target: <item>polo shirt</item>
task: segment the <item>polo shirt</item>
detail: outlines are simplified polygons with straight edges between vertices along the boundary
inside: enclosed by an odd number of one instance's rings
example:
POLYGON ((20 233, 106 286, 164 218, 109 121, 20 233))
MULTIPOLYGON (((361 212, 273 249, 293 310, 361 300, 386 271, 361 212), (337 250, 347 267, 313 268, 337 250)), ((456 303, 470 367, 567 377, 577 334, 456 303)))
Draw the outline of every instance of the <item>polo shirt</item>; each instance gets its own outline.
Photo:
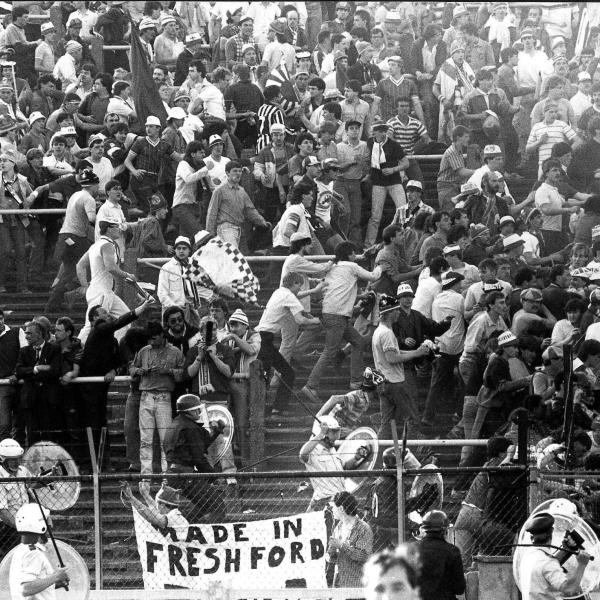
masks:
POLYGON ((170 157, 173 152, 172 146, 159 137, 156 143, 150 142, 147 137, 138 137, 131 146, 130 151, 136 155, 134 162, 137 169, 146 171, 150 174, 158 175, 162 165, 166 158, 170 157))
POLYGON ((382 119, 387 120, 391 118, 396 114, 397 108, 397 102, 399 98, 404 97, 411 99, 415 98, 419 98, 418 92, 415 82, 402 75, 399 80, 395 80, 390 76, 378 82, 375 92, 375 95, 381 98, 380 108, 380 112, 382 119))
POLYGON ((559 142, 570 142, 576 138, 576 134, 572 127, 563 121, 557 119, 549 125, 542 121, 534 124, 531 129, 526 145, 537 143, 541 138, 544 133, 548 134, 548 139, 538 147, 538 155, 539 173, 541 176, 541 166, 543 162, 551 156, 552 147, 559 142))

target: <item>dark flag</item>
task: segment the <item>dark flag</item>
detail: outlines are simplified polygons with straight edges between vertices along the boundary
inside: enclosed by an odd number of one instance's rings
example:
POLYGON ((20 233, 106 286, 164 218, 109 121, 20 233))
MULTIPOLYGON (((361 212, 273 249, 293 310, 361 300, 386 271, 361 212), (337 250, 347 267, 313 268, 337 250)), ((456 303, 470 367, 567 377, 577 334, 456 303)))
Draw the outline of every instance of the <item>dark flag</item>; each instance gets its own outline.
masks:
POLYGON ((163 125, 166 125, 167 114, 152 77, 152 72, 142 45, 137 27, 132 21, 131 28, 131 34, 130 38, 131 50, 130 60, 131 64, 133 100, 135 105, 138 121, 143 132, 145 120, 150 115, 158 117, 163 125))

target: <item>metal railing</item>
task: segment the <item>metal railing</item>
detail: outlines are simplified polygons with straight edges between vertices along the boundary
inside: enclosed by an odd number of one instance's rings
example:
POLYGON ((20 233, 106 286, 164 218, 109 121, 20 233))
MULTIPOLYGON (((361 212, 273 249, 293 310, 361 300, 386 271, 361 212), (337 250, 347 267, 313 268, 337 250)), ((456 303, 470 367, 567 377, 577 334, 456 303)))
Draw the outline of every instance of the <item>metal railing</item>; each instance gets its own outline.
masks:
MULTIPOLYGON (((240 577, 251 575, 256 579, 244 581, 265 590, 280 590, 289 587, 303 587, 314 591, 326 589, 335 584, 326 570, 325 555, 335 524, 327 502, 317 502, 319 481, 337 481, 328 493, 349 489, 356 499, 365 534, 365 560, 372 553, 418 536, 422 517, 429 509, 444 508, 453 524, 448 537, 458 545, 467 561, 477 553, 511 554, 507 546, 526 518, 527 466, 459 469, 433 468, 404 471, 399 485, 407 508, 398 510, 398 483, 395 469, 312 473, 297 471, 218 473, 114 474, 97 472, 77 477, 56 476, 51 479, 54 488, 77 479, 81 485, 80 499, 67 510, 52 510, 56 538, 67 542, 83 557, 92 575, 94 589, 152 589, 181 588, 207 590, 208 586, 241 589, 240 577), (484 478, 497 488, 490 503, 481 510, 477 520, 467 506, 447 501, 454 479, 458 474, 484 478), (166 517, 157 511, 152 499, 164 481, 171 487, 182 491, 179 514, 166 517), (128 493, 121 496, 124 481, 136 499, 131 507, 128 493), (236 484, 227 483, 234 476, 236 484)), ((0 487, 5 483, 40 484, 39 477, 29 478, 0 478, 0 487)), ((338 581, 337 586, 355 588, 360 587, 360 574, 353 578, 338 581)))

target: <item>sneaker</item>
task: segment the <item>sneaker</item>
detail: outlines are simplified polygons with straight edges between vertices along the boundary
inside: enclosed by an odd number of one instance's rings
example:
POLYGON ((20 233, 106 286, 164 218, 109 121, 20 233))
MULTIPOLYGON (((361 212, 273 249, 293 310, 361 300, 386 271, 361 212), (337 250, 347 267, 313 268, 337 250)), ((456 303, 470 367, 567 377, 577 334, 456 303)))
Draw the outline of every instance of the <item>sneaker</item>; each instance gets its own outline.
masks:
POLYGON ((312 401, 316 403, 319 403, 319 398, 317 392, 308 386, 306 384, 301 390, 302 393, 308 398, 312 401))

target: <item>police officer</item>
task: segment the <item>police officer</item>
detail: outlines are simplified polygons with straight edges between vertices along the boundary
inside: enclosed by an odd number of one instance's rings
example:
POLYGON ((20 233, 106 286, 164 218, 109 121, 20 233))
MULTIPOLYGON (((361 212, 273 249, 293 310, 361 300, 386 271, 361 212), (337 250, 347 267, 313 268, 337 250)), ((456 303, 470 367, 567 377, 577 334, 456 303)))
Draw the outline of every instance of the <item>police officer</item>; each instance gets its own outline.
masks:
POLYGON ((432 510, 425 515, 421 526, 424 536, 419 543, 422 566, 422 575, 420 579, 421 600, 455 600, 457 596, 465 593, 465 580, 461 555, 459 549, 445 540, 445 536, 449 525, 447 515, 441 510, 432 510))
POLYGON ((532 600, 536 598, 562 598, 581 594, 580 583, 587 565, 590 560, 590 555, 581 550, 574 555, 576 566, 575 570, 570 572, 564 570, 557 557, 548 546, 552 543, 554 521, 554 517, 548 513, 539 513, 529 518, 525 525, 525 530, 530 533, 533 546, 522 558, 520 566, 521 578, 519 585, 523 600, 532 600))
MULTIPOLYGON (((24 505, 30 502, 28 491, 25 483, 15 482, 5 482, 0 484, 0 558, 13 548, 20 542, 15 525, 15 517, 19 509, 24 505)), ((24 451, 18 442, 10 438, 0 441, 0 477, 5 478, 30 477, 33 475, 27 469, 20 464, 24 451)))
POLYGON ((54 570, 46 554, 46 548, 48 528, 45 522, 50 520, 49 512, 34 503, 27 503, 20 507, 15 516, 16 529, 20 534, 21 542, 17 547, 12 557, 9 573, 9 585, 12 598, 26 597, 47 600, 56 600, 55 586, 65 586, 69 581, 66 567, 54 570), (45 520, 41 510, 46 516, 45 520))
POLYGON ((167 478, 170 486, 179 489, 192 503, 192 512, 188 516, 189 522, 197 522, 197 518, 209 512, 224 514, 224 508, 216 489, 207 480, 199 478, 183 478, 176 474, 203 473, 212 473, 213 469, 206 456, 209 447, 224 430, 225 424, 221 421, 208 423, 210 430, 204 427, 204 407, 197 395, 186 394, 178 398, 176 405, 177 414, 166 434, 164 444, 168 467, 167 473, 174 475, 167 478))

